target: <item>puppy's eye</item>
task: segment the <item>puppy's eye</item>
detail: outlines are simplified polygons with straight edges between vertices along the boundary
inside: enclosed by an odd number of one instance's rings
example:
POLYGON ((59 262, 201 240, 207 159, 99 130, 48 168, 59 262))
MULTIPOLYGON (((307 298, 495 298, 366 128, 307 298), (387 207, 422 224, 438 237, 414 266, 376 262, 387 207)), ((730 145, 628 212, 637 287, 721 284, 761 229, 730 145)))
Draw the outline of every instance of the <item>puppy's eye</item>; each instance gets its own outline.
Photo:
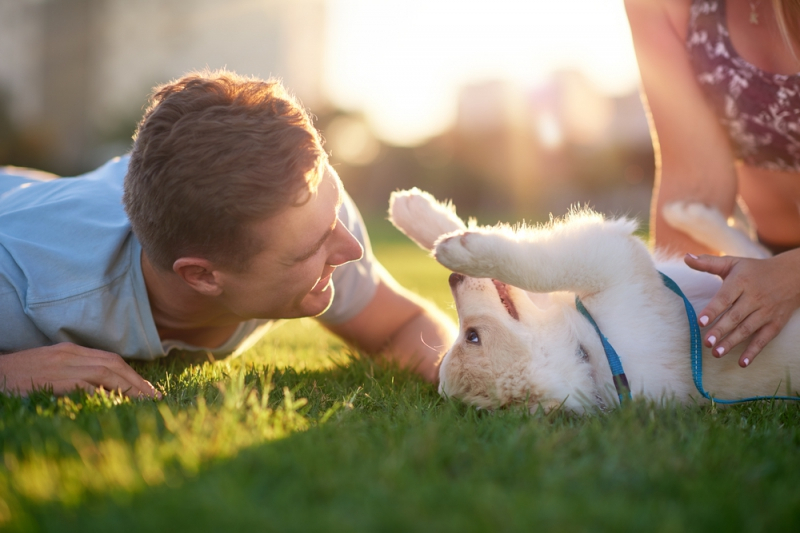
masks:
POLYGON ((475 344, 477 345, 481 343, 480 338, 476 330, 471 328, 466 331, 465 338, 466 341, 471 344, 475 344))

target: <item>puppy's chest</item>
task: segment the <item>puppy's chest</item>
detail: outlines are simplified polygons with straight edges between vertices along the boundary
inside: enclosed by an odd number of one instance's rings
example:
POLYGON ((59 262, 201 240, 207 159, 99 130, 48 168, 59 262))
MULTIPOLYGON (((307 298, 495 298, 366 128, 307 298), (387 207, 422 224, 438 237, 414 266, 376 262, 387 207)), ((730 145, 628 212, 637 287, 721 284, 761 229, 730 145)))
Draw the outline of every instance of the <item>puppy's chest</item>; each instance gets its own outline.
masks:
POLYGON ((679 367, 678 363, 684 358, 687 365, 691 346, 689 323, 684 302, 677 295, 658 290, 654 295, 606 298, 587 305, 597 329, 593 327, 589 319, 581 316, 585 323, 581 329, 580 343, 591 356, 592 365, 600 375, 606 375, 609 364, 607 354, 609 349, 615 353, 629 378, 641 382, 654 373, 658 374, 679 367))

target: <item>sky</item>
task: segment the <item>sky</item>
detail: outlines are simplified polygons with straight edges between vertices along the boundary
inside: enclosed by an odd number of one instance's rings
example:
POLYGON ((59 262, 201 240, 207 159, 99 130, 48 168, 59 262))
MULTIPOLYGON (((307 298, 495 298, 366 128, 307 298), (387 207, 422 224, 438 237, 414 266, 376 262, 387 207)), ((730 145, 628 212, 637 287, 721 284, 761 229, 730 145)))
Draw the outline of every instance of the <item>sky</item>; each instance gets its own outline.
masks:
POLYGON ((325 84, 328 95, 335 104, 345 109, 364 112, 371 127, 380 138, 396 144, 413 145, 445 129, 454 120, 459 88, 467 84, 488 80, 505 79, 531 88, 546 81, 551 72, 562 69, 580 69, 603 91, 614 96, 637 89, 638 72, 622 0, 329 0, 325 84))

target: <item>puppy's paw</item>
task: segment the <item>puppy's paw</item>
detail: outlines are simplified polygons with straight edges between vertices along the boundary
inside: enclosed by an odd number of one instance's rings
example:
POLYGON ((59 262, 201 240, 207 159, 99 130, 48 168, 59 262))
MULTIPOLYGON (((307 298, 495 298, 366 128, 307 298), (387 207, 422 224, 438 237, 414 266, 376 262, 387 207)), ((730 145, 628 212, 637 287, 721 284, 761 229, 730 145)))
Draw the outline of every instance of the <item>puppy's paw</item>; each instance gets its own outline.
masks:
POLYGON ((727 220, 721 212, 715 208, 696 202, 688 203, 676 202, 665 205, 662 211, 665 221, 672 227, 685 233, 698 242, 712 249, 718 250, 724 254, 744 257, 763 258, 770 257, 771 253, 764 247, 750 239, 749 235, 737 228, 730 226, 727 220))
POLYGON ((498 263, 498 256, 497 252, 503 245, 503 238, 495 234, 465 231, 446 236, 436 244, 434 256, 441 264, 450 269, 468 276, 482 278, 497 277, 498 263))
POLYGON ((443 235, 457 230, 466 229, 464 223, 458 218, 452 205, 440 203, 430 194, 416 188, 406 191, 393 192, 390 197, 389 218, 393 225, 424 249, 432 250, 436 240, 443 235))
POLYGON ((419 218, 426 217, 436 216, 438 203, 432 195, 415 187, 409 190, 397 191, 392 192, 390 196, 389 207, 389 217, 391 222, 399 229, 412 231, 419 226, 419 218))
POLYGON ((717 209, 710 207, 698 202, 674 202, 664 206, 662 211, 664 218, 669 225, 684 232, 691 234, 694 228, 701 227, 709 227, 719 230, 728 228, 728 224, 725 218, 717 209))

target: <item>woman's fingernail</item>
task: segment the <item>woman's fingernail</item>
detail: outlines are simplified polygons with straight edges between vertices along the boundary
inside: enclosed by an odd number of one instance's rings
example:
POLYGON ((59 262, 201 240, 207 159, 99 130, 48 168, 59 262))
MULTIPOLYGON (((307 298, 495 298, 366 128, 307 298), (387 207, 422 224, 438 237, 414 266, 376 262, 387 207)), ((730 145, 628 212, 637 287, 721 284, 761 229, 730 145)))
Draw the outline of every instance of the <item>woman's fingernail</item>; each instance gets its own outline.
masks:
POLYGON ((746 357, 743 361, 743 363, 745 367, 749 365, 750 364, 750 360, 747 358, 746 357))
POLYGON ((694 259, 698 259, 698 256, 695 255, 690 253, 687 253, 688 256, 694 259))
POLYGON ((721 346, 717 348, 716 351, 718 355, 718 357, 723 355, 724 350, 725 349, 721 346))
POLYGON ((709 320, 710 319, 706 316, 704 315, 700 317, 699 322, 700 322, 702 326, 706 326, 708 324, 709 320))
POLYGON ((716 341, 716 337, 712 335, 707 338, 707 340, 709 343, 712 348, 715 345, 716 341))

